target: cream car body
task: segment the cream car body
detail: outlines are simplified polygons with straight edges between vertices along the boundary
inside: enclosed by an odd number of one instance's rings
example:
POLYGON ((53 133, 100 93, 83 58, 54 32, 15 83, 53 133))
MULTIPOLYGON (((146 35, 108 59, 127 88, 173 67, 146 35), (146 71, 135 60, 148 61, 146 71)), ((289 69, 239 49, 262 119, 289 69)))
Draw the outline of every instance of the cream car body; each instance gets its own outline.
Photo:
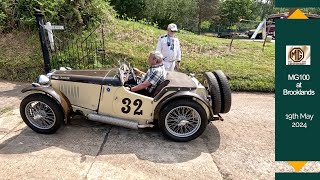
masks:
MULTIPOLYGON (((212 111, 211 105, 212 105, 210 96, 208 92, 208 88, 204 86, 192 75, 189 76, 185 74, 177 72, 169 72, 167 76, 166 84, 159 85, 150 97, 129 91, 126 87, 131 78, 136 82, 136 77, 132 75, 132 69, 115 68, 106 70, 68 70, 56 71, 50 74, 48 82, 41 82, 42 80, 23 90, 23 92, 32 91, 33 96, 25 98, 21 105, 20 112, 25 122, 34 130, 41 133, 51 133, 55 132, 55 125, 47 129, 40 127, 45 127, 52 120, 55 124, 59 116, 59 110, 63 110, 63 118, 66 125, 73 114, 81 114, 90 120, 112 124, 135 129, 140 128, 153 127, 159 119, 165 122, 171 116, 170 113, 186 113, 178 118, 177 128, 185 128, 185 132, 193 126, 200 129, 200 125, 192 125, 193 119, 189 120, 191 116, 201 124, 220 119, 220 116, 212 111), (41 94, 41 97, 48 100, 42 101, 36 94, 41 94), (176 109, 174 102, 181 103, 176 109), (45 120, 45 124, 40 124, 41 120, 45 120), (162 115, 163 111, 168 115, 166 116, 162 115), (47 102, 51 99, 54 102, 47 102), (182 104, 186 101, 186 105, 182 104), (170 109, 166 106, 170 105, 170 109), (47 95, 47 98, 42 95, 47 95), (49 114, 45 115, 47 111, 49 114), (56 116, 49 116, 53 114, 56 116)), ((186 141, 194 139, 181 137, 176 140, 173 136, 173 140, 182 141, 186 141)), ((169 127, 170 123, 162 126, 169 127)), ((46 79, 42 75, 39 79, 46 79)), ((201 127, 203 132, 205 127, 201 127)), ((198 138, 199 134, 194 136, 198 138)), ((172 130, 177 131, 174 127, 172 130)))

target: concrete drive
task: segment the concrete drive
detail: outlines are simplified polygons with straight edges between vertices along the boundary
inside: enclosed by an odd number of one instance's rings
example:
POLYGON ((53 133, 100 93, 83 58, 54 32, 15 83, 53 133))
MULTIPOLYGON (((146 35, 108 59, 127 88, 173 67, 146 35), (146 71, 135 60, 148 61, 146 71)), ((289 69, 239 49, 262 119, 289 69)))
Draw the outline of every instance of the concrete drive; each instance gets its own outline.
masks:
POLYGON ((19 104, 22 98, 20 91, 27 84, 0 81, 0 179, 206 179, 212 179, 216 180, 223 179, 274 179, 275 170, 284 171, 293 171, 286 163, 274 163, 274 98, 272 94, 233 93, 233 107, 229 114, 223 115, 225 121, 210 123, 205 132, 199 139, 186 143, 178 143, 167 140, 155 129, 133 130, 86 121, 81 119, 73 120, 70 125, 62 127, 56 134, 50 135, 37 134, 24 124, 19 114, 19 104))

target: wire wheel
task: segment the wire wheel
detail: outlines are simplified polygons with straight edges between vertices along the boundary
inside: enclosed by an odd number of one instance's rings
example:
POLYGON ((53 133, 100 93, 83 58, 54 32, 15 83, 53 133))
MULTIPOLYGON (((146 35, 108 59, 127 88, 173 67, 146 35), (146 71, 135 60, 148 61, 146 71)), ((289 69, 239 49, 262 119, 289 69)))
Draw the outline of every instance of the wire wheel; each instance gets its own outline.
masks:
POLYGON ((201 117, 197 111, 191 107, 185 106, 180 106, 173 109, 166 115, 165 122, 166 129, 174 136, 183 138, 184 137, 188 137, 196 133, 199 129, 201 125, 201 117))
POLYGON ((59 104, 55 102, 55 100, 46 95, 38 93, 33 94, 29 95, 22 100, 20 104, 20 114, 23 120, 30 128, 36 132, 44 134, 51 134, 55 132, 59 129, 63 122, 64 118, 63 112, 60 105, 59 104))
POLYGON ((49 129, 53 127, 55 125, 56 121, 56 117, 53 110, 52 110, 50 106, 49 107, 46 103, 39 101, 30 101, 26 106, 25 110, 25 114, 30 123, 37 128, 42 129, 49 129))

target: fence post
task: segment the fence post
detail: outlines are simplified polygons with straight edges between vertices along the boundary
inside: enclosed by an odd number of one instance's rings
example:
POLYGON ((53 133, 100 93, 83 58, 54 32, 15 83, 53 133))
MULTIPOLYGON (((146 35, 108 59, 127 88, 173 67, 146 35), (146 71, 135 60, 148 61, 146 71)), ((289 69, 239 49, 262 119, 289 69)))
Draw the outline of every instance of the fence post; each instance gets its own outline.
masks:
POLYGON ((46 43, 45 33, 43 19, 44 14, 39 10, 35 10, 34 16, 36 17, 37 27, 38 27, 40 40, 42 52, 43 53, 44 65, 44 69, 46 73, 49 73, 51 69, 50 62, 49 51, 47 46, 46 43))

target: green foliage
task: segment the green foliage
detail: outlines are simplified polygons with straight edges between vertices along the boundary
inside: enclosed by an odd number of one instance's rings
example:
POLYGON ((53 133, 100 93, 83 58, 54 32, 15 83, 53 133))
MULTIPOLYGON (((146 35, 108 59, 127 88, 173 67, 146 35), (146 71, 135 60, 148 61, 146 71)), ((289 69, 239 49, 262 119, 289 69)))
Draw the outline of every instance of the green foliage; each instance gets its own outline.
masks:
MULTIPOLYGON (((231 79, 232 90, 261 91, 274 91, 274 44, 267 44, 263 53, 262 50, 262 43, 249 41, 234 40, 232 51, 229 51, 230 40, 196 35, 187 31, 182 31, 177 34, 182 46, 182 61, 181 67, 183 72, 188 73, 196 73, 197 77, 201 79, 201 73, 207 71, 212 71, 216 69, 222 69, 231 79)), ((104 24, 109 33, 106 34, 106 42, 105 47, 107 60, 103 62, 100 57, 94 54, 89 54, 86 59, 79 59, 76 55, 83 56, 85 52, 76 52, 75 45, 70 47, 71 55, 66 52, 61 52, 61 57, 52 61, 58 67, 66 61, 72 62, 72 67, 78 69, 84 69, 88 60, 94 63, 96 67, 100 67, 104 68, 116 66, 118 60, 126 59, 136 67, 142 70, 148 69, 147 58, 149 52, 155 49, 155 45, 159 36, 166 32, 145 24, 131 21, 115 20, 110 23, 104 24)), ((32 81, 40 74, 43 73, 43 62, 37 33, 19 33, 15 34, 9 33, 0 39, 0 78, 9 80, 32 81)), ((94 41, 99 37, 92 36, 90 40, 94 41)), ((85 32, 86 35, 90 32, 85 32)))
MULTIPOLYGON (((259 1, 257 0, 252 2, 252 20, 262 21, 263 19, 268 17, 271 14, 278 13, 274 11, 274 5, 273 0, 259 1)), ((288 11, 286 8, 285 11, 288 11)))
POLYGON ((112 5, 117 12, 120 17, 125 17, 137 19, 139 20, 144 18, 143 13, 142 13, 146 5, 145 4, 145 0, 110 0, 110 5, 112 5))
POLYGON ((211 23, 208 21, 204 21, 200 24, 202 25, 200 26, 202 31, 208 31, 210 27, 211 23))
POLYGON ((219 7, 220 19, 220 24, 229 27, 236 24, 239 20, 240 18, 245 19, 251 19, 252 11, 252 1, 250 0, 226 0, 222 2, 219 7))
POLYGON ((215 9, 219 2, 218 0, 154 0, 150 1, 146 0, 111 0, 111 4, 123 19, 132 18, 137 20, 144 19, 151 22, 157 23, 161 29, 166 29, 167 25, 173 22, 177 24, 181 30, 182 29, 190 30, 194 32, 199 32, 202 21, 212 21, 212 16, 216 13, 215 9))
POLYGON ((3 13, 5 12, 0 11, 0 31, 2 29, 5 23, 7 16, 7 15, 3 13))
MULTIPOLYGON (((261 51, 263 44, 256 42, 248 42, 234 39, 232 51, 229 51, 230 40, 195 35, 191 32, 212 30, 213 25, 235 30, 240 28, 236 25, 240 18, 256 20, 278 11, 288 11, 284 9, 276 9, 270 6, 271 2, 264 2, 249 0, 227 0, 219 2, 212 0, 120 0, 111 0, 121 17, 129 21, 118 20, 112 21, 105 24, 107 30, 105 46, 107 61, 102 61, 99 54, 86 54, 74 48, 76 43, 69 42, 68 52, 60 51, 60 57, 51 60, 55 68, 69 62, 73 68, 81 69, 87 67, 87 62, 93 63, 97 67, 105 68, 117 65, 117 61, 126 59, 135 66, 146 71, 148 67, 146 61, 149 51, 154 50, 157 39, 166 32, 156 28, 166 29, 167 25, 173 22, 179 25, 180 32, 177 34, 182 46, 182 71, 186 73, 195 72, 199 78, 202 72, 222 69, 230 77, 233 90, 264 91, 274 91, 274 44, 267 44, 264 52, 261 51), (79 60, 78 56, 86 57, 79 60)), ((53 24, 63 24, 72 37, 77 32, 85 38, 91 33, 90 29, 104 19, 110 20, 116 15, 107 0, 57 0, 53 1, 43 0, 0 0, 0 31, 10 32, 0 39, 0 78, 11 80, 33 81, 38 74, 43 73, 43 62, 37 33, 16 33, 15 29, 29 28, 31 30, 35 29, 34 7, 40 9, 45 13, 45 21, 49 21, 53 24)), ((242 29, 256 28, 256 24, 248 24, 242 29)), ((100 40, 95 36, 91 36, 89 40, 94 41, 100 40)), ((57 30, 55 34, 62 33, 57 30)))
POLYGON ((114 12, 109 4, 107 0, 93 0, 89 1, 85 0, 57 0, 53 1, 43 0, 22 0, 16 1, 8 0, 4 0, 0 2, 0 26, 4 27, 1 31, 10 31, 17 28, 24 28, 35 29, 36 27, 35 18, 33 14, 35 9, 40 9, 45 15, 46 21, 56 24, 62 24, 71 32, 78 31, 89 26, 93 23, 99 22, 104 19, 109 19, 114 16, 114 12))
POLYGON ((41 54, 40 50, 40 46, 37 34, 33 34, 29 32, 28 33, 22 32, 24 33, 18 32, 14 32, 2 35, 0 41, 0 79, 12 80, 19 81, 34 81, 39 74, 43 74, 43 63, 41 54))
POLYGON ((197 8, 196 2, 193 0, 155 0, 153 1, 145 1, 146 5, 145 9, 142 13, 146 19, 153 22, 157 22, 160 28, 165 29, 167 28, 167 25, 173 22, 177 24, 180 28, 191 29, 195 27, 196 27, 197 21, 196 17, 197 15, 196 6, 197 8))
MULTIPOLYGON (((182 54, 181 68, 184 73, 196 73, 197 77, 201 79, 201 73, 207 71, 212 71, 218 69, 222 69, 231 79, 232 89, 239 91, 243 90, 250 91, 274 91, 274 44, 267 44, 263 53, 262 48, 262 42, 257 42, 238 40, 234 40, 232 51, 229 51, 230 40, 196 35, 186 31, 180 31, 177 35, 181 42, 182 54)), ((111 32, 107 37, 106 42, 106 46, 108 61, 116 62, 120 60, 126 59, 136 67, 142 70, 147 70, 148 66, 147 62, 148 52, 154 50, 159 36, 166 32, 140 23, 118 20, 113 23, 106 26, 111 32)))
POLYGON ((198 34, 201 34, 201 30, 202 30, 201 26, 204 21, 211 21, 211 23, 214 19, 215 14, 216 16, 216 8, 218 5, 219 1, 217 0, 197 0, 197 12, 198 24, 197 28, 198 30, 198 34))

